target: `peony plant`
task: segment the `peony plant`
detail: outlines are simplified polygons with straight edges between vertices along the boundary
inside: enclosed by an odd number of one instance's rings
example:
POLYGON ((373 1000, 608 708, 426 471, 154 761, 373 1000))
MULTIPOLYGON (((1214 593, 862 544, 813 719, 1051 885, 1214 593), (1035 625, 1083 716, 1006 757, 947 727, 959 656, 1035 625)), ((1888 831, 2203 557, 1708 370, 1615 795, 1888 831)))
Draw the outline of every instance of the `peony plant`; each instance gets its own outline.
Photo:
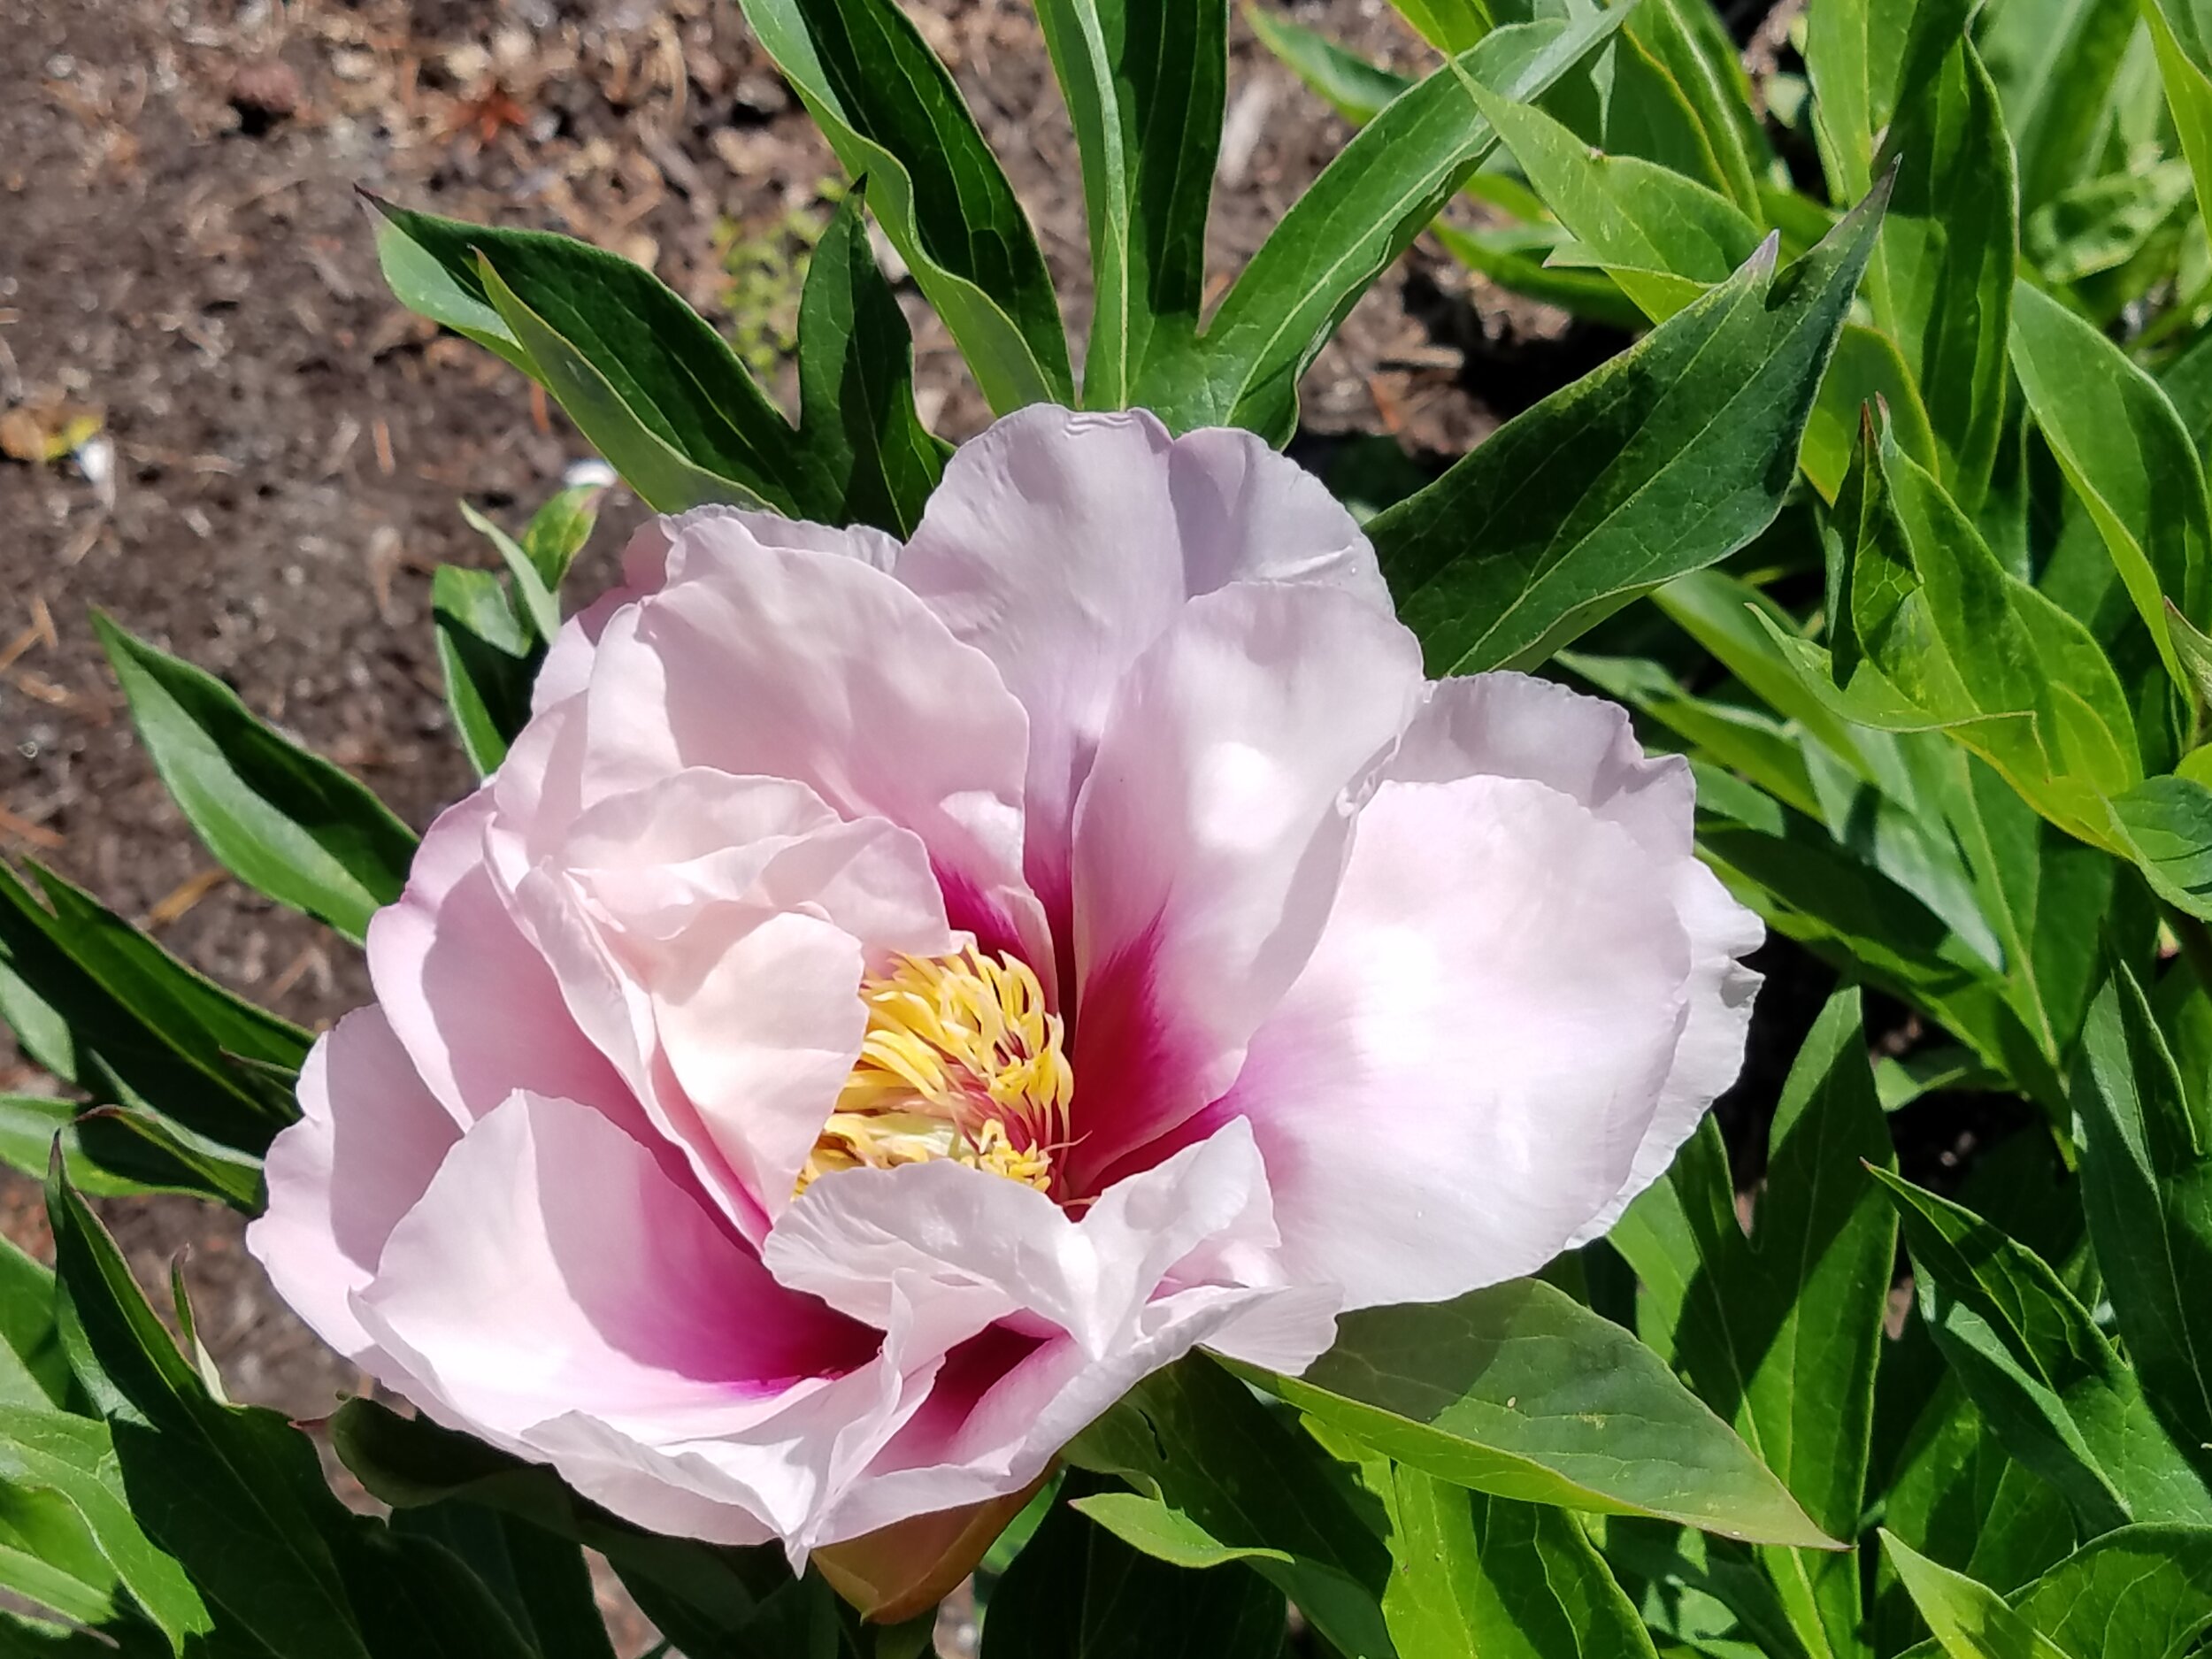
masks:
POLYGON ((1620 710, 1515 673, 1429 681, 1359 528, 1315 481, 1250 434, 1031 405, 956 451, 910 541, 713 506, 646 523, 624 555, 625 584, 565 624, 538 675, 536 708, 493 777, 430 829, 403 892, 366 933, 378 1004, 347 1017, 307 1058, 296 1122, 268 1149, 268 1207, 248 1237, 280 1292, 333 1346, 434 1417, 558 1470, 579 1493, 655 1531, 808 1551, 1025 1497, 1069 1440, 1144 1377, 1195 1348, 1294 1375, 1330 1347, 1340 1310, 1452 1297, 1528 1272, 1604 1230, 1664 1166, 1740 1063, 1761 926, 1693 856, 1687 764, 1643 755, 1620 710))
POLYGON ((0 1249, 0 1652, 614 1659, 593 1562, 691 1659, 902 1659, 980 1640, 984 1659, 1116 1655, 2189 1658, 2212 1633, 2212 519, 2200 449, 2212 426, 2194 184, 2212 69, 2185 10, 1813 0, 1798 50, 1748 82, 1701 0, 1532 6, 1396 0, 1436 58, 1425 78, 1394 80, 1261 12, 1260 33, 1363 126, 1211 306, 1203 246, 1228 74, 1226 0, 1036 0, 1081 157, 1094 268, 1079 375, 1044 257, 950 77, 893 0, 742 0, 749 22, 854 180, 808 269, 791 413, 650 273, 574 241, 371 202, 394 293, 545 387, 638 503, 612 589, 572 592, 602 491, 565 489, 515 535, 469 508, 500 566, 441 568, 431 593, 454 730, 481 781, 421 835, 188 664, 96 618, 155 765, 213 856, 364 949, 374 1002, 310 1034, 204 979, 51 870, 0 868, 0 1019, 72 1095, 0 1101, 0 1155, 47 1175, 54 1266, 0 1249), (1481 270, 1636 334, 1431 478, 1339 489, 1287 458, 1301 376, 1353 303, 1463 189, 1511 217, 1466 243, 1481 270), (232 1204, 277 1291, 365 1380, 323 1425, 229 1402, 179 1277, 165 1328, 88 1201, 151 1190, 232 1204), (872 225, 949 329, 996 419, 956 449, 918 419, 905 311, 872 251, 872 225), (376 1502, 340 1502, 318 1442, 376 1502))

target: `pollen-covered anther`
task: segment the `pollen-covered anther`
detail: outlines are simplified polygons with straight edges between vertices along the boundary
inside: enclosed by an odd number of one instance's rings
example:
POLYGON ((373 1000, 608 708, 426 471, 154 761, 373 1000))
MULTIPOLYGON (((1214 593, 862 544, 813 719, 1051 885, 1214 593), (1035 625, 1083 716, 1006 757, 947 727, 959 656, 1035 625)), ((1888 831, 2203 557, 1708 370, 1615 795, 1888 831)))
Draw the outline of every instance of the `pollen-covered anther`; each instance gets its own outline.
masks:
POLYGON ((1028 966, 1010 956, 990 956, 972 947, 957 954, 936 957, 901 957, 888 973, 865 979, 860 992, 869 1017, 860 1056, 796 1184, 800 1193, 822 1174, 853 1167, 885 1168, 945 1157, 1049 1192, 1054 1153, 1066 1146, 1073 1081, 1060 1018, 1048 1011, 1041 986, 1028 966))

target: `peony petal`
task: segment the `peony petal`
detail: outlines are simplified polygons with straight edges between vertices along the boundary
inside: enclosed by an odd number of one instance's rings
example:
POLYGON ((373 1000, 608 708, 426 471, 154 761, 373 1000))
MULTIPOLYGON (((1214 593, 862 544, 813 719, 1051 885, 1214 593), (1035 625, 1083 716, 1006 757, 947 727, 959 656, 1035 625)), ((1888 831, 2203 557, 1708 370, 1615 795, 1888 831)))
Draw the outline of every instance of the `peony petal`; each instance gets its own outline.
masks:
POLYGON ((1471 778, 1448 784, 1384 784, 1363 811, 1334 913, 1305 971, 1253 1042, 1242 1076, 1212 1113, 1248 1115, 1267 1164, 1286 1268, 1294 1281, 1342 1284, 1350 1307, 1445 1298, 1541 1267, 1622 1189, 1657 1109, 1684 1024, 1692 945, 1674 909, 1675 868, 1563 794, 1523 779, 1471 778))
POLYGON ((857 994, 864 960, 859 942, 835 925, 796 912, 766 916, 722 906, 703 915, 661 955, 649 972, 654 1018, 671 1070, 702 1123, 769 1217, 780 1213, 860 1052, 867 1016, 857 994))
POLYGON ((1694 783, 1686 760, 1677 755, 1648 756, 1639 744, 1627 712, 1618 705, 1532 676, 1501 671, 1433 683, 1385 774, 1392 780, 1444 783, 1473 774, 1522 778, 1547 784, 1626 829, 1650 852, 1669 858, 1688 856, 1693 844, 1694 783))
POLYGON ((894 568, 902 550, 895 536, 861 523, 841 527, 750 510, 711 506, 695 509, 664 521, 670 543, 664 557, 665 582, 679 582, 710 578, 719 572, 741 567, 759 548, 833 553, 887 572, 894 568))
POLYGON ((688 769, 628 795, 603 801, 580 815, 556 856, 611 924, 624 933, 657 940, 672 939, 703 905, 729 902, 764 914, 795 909, 833 924, 864 942, 873 962, 893 954, 936 955, 956 949, 926 849, 917 836, 880 818, 842 820, 805 785, 778 778, 740 777, 705 769, 688 769))
POLYGON ((366 1317, 419 1356, 441 1397, 473 1422, 511 1436, 571 1411, 685 1438, 757 1421, 790 1394, 868 1363, 881 1343, 879 1335, 774 1284, 754 1255, 665 1176, 650 1153, 587 1106, 520 1093, 469 1129, 386 1244, 375 1279, 357 1300, 366 1317))
POLYGON ((1071 1190, 1083 1193, 1112 1178, 1118 1159, 1200 1111, 1235 1078, 1247 1041, 1299 972, 1327 916, 1348 842, 1357 795, 1400 733, 1422 688, 1417 647, 1405 628, 1364 603, 1326 587, 1243 583, 1195 600, 1125 680, 1078 810, 1075 849, 1077 1008, 1071 1190))
POLYGON ((1444 781, 1472 774, 1525 778, 1550 785, 1630 832, 1644 848, 1672 864, 1677 911, 1690 938, 1694 964, 1687 993, 1688 1020, 1660 1103, 1624 1187, 1571 1241, 1578 1244, 1603 1234, 1635 1195, 1658 1179, 1712 1102, 1739 1073, 1759 976, 1737 960, 1762 944, 1765 930, 1755 916, 1729 897, 1711 873, 1692 859, 1694 786, 1687 764, 1678 756, 1647 756, 1637 742, 1628 714, 1617 705, 1525 674, 1495 672, 1435 684, 1388 769, 1389 777, 1413 781, 1444 781))
POLYGON ((989 949, 1018 949, 1042 969, 1051 963, 1041 917, 1020 872, 1022 765, 1027 720, 984 656, 956 641, 926 608, 891 578, 855 558, 756 545, 744 558, 716 559, 712 575, 678 582, 610 622, 588 691, 583 796, 588 803, 639 787, 689 765, 803 781, 845 818, 879 817, 918 834, 929 850, 957 926, 973 931, 989 949))
POLYGON ((1004 1318, 1035 1334, 1067 1334, 1085 1356, 1100 1360, 1140 1335, 1148 1303, 1174 1271, 1221 1235, 1272 1242, 1265 1173, 1248 1127, 1240 1122, 1107 1191, 1078 1218, 1032 1187, 949 1161, 837 1172, 818 1179, 780 1220, 764 1246, 764 1260, 779 1281, 868 1324, 885 1325, 899 1296, 915 1308, 917 1352, 943 1352, 1004 1318))
POLYGON ((621 1121, 636 1122, 636 1107, 605 1055, 588 1040, 568 1013, 550 968, 518 928, 485 864, 485 833, 495 810, 488 787, 442 813, 418 849, 403 896, 372 918, 365 941, 370 974, 385 1013, 425 1084, 462 1122, 481 1116, 519 1088, 591 1102, 621 1121))
POLYGON ((858 1536, 893 1522, 1020 1490, 1044 1471, 1060 1449, 1146 1377, 1202 1344, 1293 1371, 1302 1370, 1333 1339, 1336 1293, 1327 1288, 1251 1289, 1207 1286, 1148 1302, 1124 1342, 1102 1356, 1091 1356, 1071 1336, 1031 1342, 995 1328, 949 1357, 925 1402, 820 1525, 817 1543, 858 1536), (1247 1340, 1255 1333, 1268 1333, 1278 1340, 1247 1340))
POLYGON ((462 1131, 454 1116, 426 1088, 380 1010, 372 1006, 348 1014, 314 1045, 301 1072, 297 1090, 303 1118, 276 1135, 264 1162, 268 1206, 246 1231, 247 1249, 265 1266, 280 1296, 333 1348, 373 1370, 381 1357, 349 1305, 349 1295, 370 1281, 393 1227, 419 1200, 462 1131))
POLYGON ((649 518, 634 533, 622 555, 623 581, 566 622, 550 647, 533 687, 532 710, 538 713, 586 689, 599 641, 609 620, 622 607, 665 586, 673 569, 680 580, 697 574, 720 559, 742 559, 754 546, 786 547, 844 554, 887 572, 900 551, 896 540, 866 525, 838 528, 718 504, 709 504, 679 514, 649 518))
POLYGON ((866 1013, 856 995, 862 973, 900 954, 938 955, 957 946, 919 838, 879 818, 841 820, 804 784, 692 768, 587 809, 549 862, 524 874, 513 904, 555 971, 573 1017, 618 1066, 658 1129, 691 1157, 698 1177, 749 1237, 782 1208, 857 1056, 866 1013))
POLYGON ((1742 1067, 1752 1012, 1763 977, 1739 961, 1763 943, 1765 927, 1756 916, 1734 900, 1705 865, 1687 858, 1675 869, 1675 907, 1690 940, 1693 963, 1687 986, 1687 1019, 1655 1111, 1623 1187, 1569 1242, 1583 1244, 1607 1233, 1633 1199, 1665 1173, 1676 1153, 1712 1104, 1734 1082, 1742 1067))
POLYGON ((1172 439, 1148 412, 1083 414, 1039 404, 1008 416, 956 453, 896 568, 898 578, 926 598, 960 638, 987 651, 1029 714, 1031 738, 1025 788, 1029 877, 1063 941, 1070 911, 1070 847, 1077 799, 1120 679, 1193 597, 1239 580, 1313 581, 1350 589, 1386 614, 1391 605, 1371 547, 1349 516, 1317 481, 1250 434, 1217 428, 1172 439))

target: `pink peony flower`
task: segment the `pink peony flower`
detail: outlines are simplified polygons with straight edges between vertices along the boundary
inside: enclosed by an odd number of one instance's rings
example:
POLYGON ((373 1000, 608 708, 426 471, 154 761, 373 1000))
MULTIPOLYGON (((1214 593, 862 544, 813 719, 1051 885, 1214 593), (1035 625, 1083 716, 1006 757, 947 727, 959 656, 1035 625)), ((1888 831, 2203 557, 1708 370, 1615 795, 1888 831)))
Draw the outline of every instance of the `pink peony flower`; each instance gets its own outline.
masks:
POLYGON ((1514 673, 1429 683, 1356 526, 1317 482, 1240 431, 1169 436, 1153 419, 1033 407, 960 449, 912 541, 713 509, 648 524, 626 551, 625 585, 568 623, 543 669, 534 718, 495 777, 439 819, 367 944, 378 1003, 346 1017, 313 1051, 249 1243, 288 1300, 328 1341, 435 1417, 543 1463, 613 1511, 660 1531, 808 1551, 928 1514, 936 1537, 973 1529, 958 1511, 1022 1494, 1068 1440, 1141 1378, 1196 1345, 1291 1372, 1326 1348, 1340 1309, 1444 1298, 1523 1272, 1602 1231, 1656 1175, 1738 1067, 1756 978, 1738 963, 1761 930, 1693 856, 1687 767, 1642 755, 1618 709, 1514 673))

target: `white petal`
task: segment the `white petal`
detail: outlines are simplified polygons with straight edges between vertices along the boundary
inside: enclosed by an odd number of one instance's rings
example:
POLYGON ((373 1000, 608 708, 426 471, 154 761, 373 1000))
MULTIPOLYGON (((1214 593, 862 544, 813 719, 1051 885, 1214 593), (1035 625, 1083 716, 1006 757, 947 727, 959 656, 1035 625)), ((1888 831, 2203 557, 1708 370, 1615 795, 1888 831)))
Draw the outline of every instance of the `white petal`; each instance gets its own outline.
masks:
POLYGON ((1237 580, 1311 581, 1348 589, 1386 615, 1391 606, 1371 548, 1353 520, 1317 481, 1248 433, 1217 428, 1172 439, 1149 413, 1079 413, 1038 404, 1005 418, 954 455, 895 572, 926 598, 960 637, 987 651, 1030 715, 1031 741, 1025 790, 1030 877, 1058 931, 1067 918, 1069 848, 1076 801, 1120 679, 1193 598, 1237 580))
POLYGON ((1541 1267, 1620 1192, 1656 1113, 1685 1022, 1691 943, 1674 910, 1674 870, 1565 795, 1522 779, 1473 778, 1449 784, 1384 784, 1363 810, 1336 908, 1306 971, 1254 1041, 1245 1071, 1217 1111, 1248 1114, 1266 1161, 1286 1264, 1294 1280, 1342 1284, 1350 1307, 1443 1298, 1541 1267))

